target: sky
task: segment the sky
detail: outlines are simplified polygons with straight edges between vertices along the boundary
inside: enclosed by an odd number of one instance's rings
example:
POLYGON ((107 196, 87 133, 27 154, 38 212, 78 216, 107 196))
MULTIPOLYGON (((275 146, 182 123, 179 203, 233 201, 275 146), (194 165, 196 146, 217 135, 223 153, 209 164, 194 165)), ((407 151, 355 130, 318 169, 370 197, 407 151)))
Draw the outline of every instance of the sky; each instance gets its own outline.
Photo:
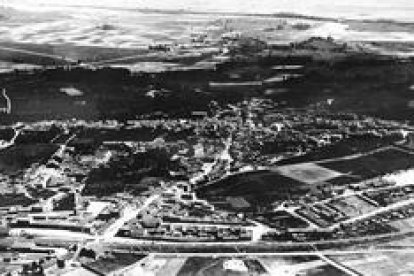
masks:
POLYGON ((292 12, 311 15, 342 17, 371 17, 395 19, 410 19, 414 13, 414 0, 0 0, 1 4, 33 10, 55 9, 70 5, 110 7, 125 8, 140 8, 167 9, 171 10, 182 9, 197 11, 226 12, 263 13, 292 12))

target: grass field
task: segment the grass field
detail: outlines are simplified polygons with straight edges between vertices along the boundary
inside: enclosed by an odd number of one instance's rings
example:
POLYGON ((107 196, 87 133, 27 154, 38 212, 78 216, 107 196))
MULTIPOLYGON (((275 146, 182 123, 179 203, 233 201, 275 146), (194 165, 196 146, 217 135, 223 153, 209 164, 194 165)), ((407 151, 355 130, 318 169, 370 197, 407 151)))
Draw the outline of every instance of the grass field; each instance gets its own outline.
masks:
POLYGON ((269 171, 263 172, 248 173, 244 174, 231 176, 211 185, 203 187, 198 190, 198 194, 213 201, 213 202, 219 198, 224 198, 228 196, 237 197, 242 197, 248 201, 253 206, 268 206, 275 201, 284 200, 295 197, 295 195, 302 195, 310 188, 307 184, 291 178, 284 176, 277 172, 269 171))
POLYGON ((412 275, 414 274, 414 254, 405 252, 403 253, 382 253, 362 254, 358 254, 342 256, 329 256, 333 259, 354 270, 362 275, 367 276, 389 276, 412 275))
POLYGON ((302 164, 283 166, 274 170, 285 176, 307 184, 313 184, 323 182, 341 176, 342 174, 332 170, 330 170, 313 163, 302 163, 302 164))
POLYGON ((295 275, 318 276, 346 276, 346 274, 334 267, 328 264, 322 260, 317 257, 309 256, 306 257, 300 256, 296 257, 262 257, 258 259, 268 270, 270 275, 295 275))
POLYGON ((400 170, 405 170, 414 166, 414 160, 413 155, 397 148, 393 148, 352 159, 321 163, 319 165, 338 172, 351 175, 358 177, 362 180, 379 176, 394 172, 400 170))
POLYGON ((115 254, 115 253, 108 256, 103 257, 95 261, 85 264, 85 266, 93 270, 103 274, 103 275, 108 274, 133 264, 137 262, 145 257, 145 255, 120 254, 115 254))

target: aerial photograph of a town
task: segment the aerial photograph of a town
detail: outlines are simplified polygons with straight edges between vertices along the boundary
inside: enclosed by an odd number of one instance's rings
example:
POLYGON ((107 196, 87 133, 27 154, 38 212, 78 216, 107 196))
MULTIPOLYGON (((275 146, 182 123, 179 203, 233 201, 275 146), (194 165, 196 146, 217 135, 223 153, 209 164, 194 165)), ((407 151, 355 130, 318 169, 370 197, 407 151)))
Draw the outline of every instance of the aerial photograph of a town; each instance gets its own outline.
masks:
POLYGON ((0 275, 122 276, 414 276, 414 0, 9 0, 0 0, 0 275))

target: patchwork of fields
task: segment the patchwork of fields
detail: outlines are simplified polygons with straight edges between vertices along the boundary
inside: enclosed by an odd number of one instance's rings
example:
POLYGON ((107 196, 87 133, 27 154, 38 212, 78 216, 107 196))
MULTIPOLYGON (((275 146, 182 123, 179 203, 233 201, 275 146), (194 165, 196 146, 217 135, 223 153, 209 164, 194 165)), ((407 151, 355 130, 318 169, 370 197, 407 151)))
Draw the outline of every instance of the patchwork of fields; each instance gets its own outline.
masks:
MULTIPOLYGON (((206 198, 221 205, 224 197, 236 197, 242 200, 246 200, 251 205, 268 206, 273 203, 291 199, 303 195, 319 186, 335 184, 337 186, 344 186, 374 178, 381 177, 393 172, 404 171, 414 167, 414 154, 406 150, 395 147, 387 147, 385 148, 364 154, 356 155, 345 158, 332 159, 326 162, 322 161, 315 163, 309 162, 282 166, 273 168, 267 171, 252 172, 240 175, 233 175, 213 184, 199 189, 198 191, 201 196, 206 198)), ((374 210, 375 207, 363 200, 357 197, 347 197, 330 203, 335 208, 342 211, 350 217, 374 210)))

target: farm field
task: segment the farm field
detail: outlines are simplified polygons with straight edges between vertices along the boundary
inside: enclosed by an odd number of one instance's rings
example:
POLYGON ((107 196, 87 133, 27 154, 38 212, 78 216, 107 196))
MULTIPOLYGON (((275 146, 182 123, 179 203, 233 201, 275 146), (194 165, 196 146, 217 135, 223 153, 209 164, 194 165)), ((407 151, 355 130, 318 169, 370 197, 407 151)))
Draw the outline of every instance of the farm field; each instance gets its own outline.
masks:
POLYGON ((322 260, 318 257, 310 256, 299 256, 295 257, 262 257, 258 259, 268 270, 270 275, 295 275, 318 276, 344 276, 348 275, 336 268, 328 264, 322 260))
POLYGON ((399 253, 375 253, 375 251, 371 254, 358 254, 338 256, 329 256, 333 259, 354 270, 362 275, 367 276, 389 276, 410 275, 414 275, 414 254, 405 252, 399 253))
POLYGON ((295 197, 295 195, 302 195, 311 187, 307 184, 291 178, 284 176, 277 172, 270 171, 247 173, 240 175, 236 175, 228 177, 213 184, 200 188, 197 192, 202 197, 207 198, 213 202, 226 197, 242 197, 252 205, 255 206, 268 206, 275 201, 280 200, 285 200, 289 198, 295 197))
POLYGON ((275 171, 279 172, 283 175, 304 183, 313 184, 322 182, 341 176, 342 174, 338 172, 330 170, 313 163, 301 163, 301 164, 278 167, 275 171))
POLYGON ((405 170, 414 166, 414 159, 412 154, 397 148, 388 149, 359 157, 353 159, 319 163, 321 166, 341 173, 357 177, 361 180, 377 177, 400 170, 405 170))

